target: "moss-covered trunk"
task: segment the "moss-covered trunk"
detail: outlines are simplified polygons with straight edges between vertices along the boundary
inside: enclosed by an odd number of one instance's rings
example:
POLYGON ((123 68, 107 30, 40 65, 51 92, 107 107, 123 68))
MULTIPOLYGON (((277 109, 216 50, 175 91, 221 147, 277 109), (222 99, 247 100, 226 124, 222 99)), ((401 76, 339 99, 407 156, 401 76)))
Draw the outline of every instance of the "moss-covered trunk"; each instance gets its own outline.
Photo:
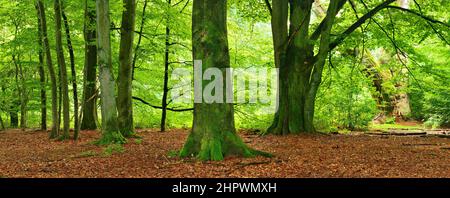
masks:
POLYGON ((96 19, 95 0, 85 0, 84 27, 85 51, 84 76, 82 107, 82 117, 80 129, 83 130, 93 130, 97 129, 96 120, 96 99, 97 101, 96 92, 96 81, 97 75, 96 71, 97 67, 97 57, 96 34, 96 19))
POLYGON ((101 98, 102 131, 102 138, 96 143, 101 144, 124 143, 125 139, 119 131, 118 124, 117 109, 115 97, 115 83, 113 75, 111 54, 110 35, 109 1, 110 0, 96 0, 97 18, 97 29, 98 37, 97 41, 98 45, 98 53, 99 75, 101 98))
POLYGON ((133 44, 135 25, 135 16, 136 4, 135 0, 123 0, 123 4, 124 6, 122 16, 121 32, 121 36, 119 57, 120 67, 119 65, 118 84, 118 96, 117 100, 118 106, 117 105, 118 113, 118 123, 120 132, 126 137, 130 137, 134 133, 133 120, 132 93, 132 54, 133 44))
MULTIPOLYGON (((208 104, 203 102, 194 104, 194 118, 192 130, 183 148, 180 153, 181 158, 190 156, 197 157, 201 160, 222 160, 225 156, 234 155, 248 157, 260 153, 246 146, 236 132, 234 122, 234 117, 233 104, 219 103, 208 104)), ((193 54, 194 60, 202 60, 203 64, 203 71, 208 68, 215 67, 221 69, 224 74, 226 68, 230 68, 226 21, 227 1, 205 0, 194 0, 192 26, 193 40, 193 54)), ((210 81, 203 81, 203 87, 210 81)), ((227 77, 223 77, 225 86, 227 77)))
POLYGON ((327 15, 323 22, 319 27, 319 32, 317 37, 321 37, 319 51, 315 56, 314 51, 313 39, 309 35, 311 11, 313 0, 308 0, 304 1, 298 0, 286 1, 288 0, 282 0, 278 1, 273 1, 272 24, 272 29, 274 37, 275 59, 276 66, 279 68, 278 109, 271 125, 266 132, 280 135, 305 132, 315 132, 313 121, 314 115, 315 98, 322 79, 322 72, 329 49, 330 40, 329 36, 334 19, 337 12, 344 4, 346 0, 332 0, 327 11, 327 15), (288 7, 290 11, 289 24, 289 28, 287 28, 287 22, 288 18, 287 13, 288 7))

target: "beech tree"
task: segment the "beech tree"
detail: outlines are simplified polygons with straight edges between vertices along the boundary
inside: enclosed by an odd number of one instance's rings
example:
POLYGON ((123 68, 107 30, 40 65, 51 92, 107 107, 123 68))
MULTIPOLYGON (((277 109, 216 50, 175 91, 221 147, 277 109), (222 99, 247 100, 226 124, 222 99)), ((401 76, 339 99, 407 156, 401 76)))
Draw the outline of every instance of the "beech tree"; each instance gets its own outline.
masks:
MULTIPOLYGON (((280 134, 285 134, 307 132, 316 132, 313 121, 316 96, 319 87, 322 81, 322 73, 327 57, 331 51, 339 45, 352 33, 368 20, 382 10, 388 8, 403 11, 420 17, 431 23, 435 23, 446 24, 441 22, 434 20, 420 13, 392 5, 397 0, 386 0, 371 9, 364 15, 359 18, 343 32, 335 36, 330 36, 330 32, 335 24, 335 16, 343 7, 348 0, 331 0, 328 6, 327 13, 316 29, 311 30, 311 13, 313 0, 276 0, 271 3, 267 0, 265 0, 271 14, 271 20, 276 67, 280 68, 279 76, 280 80, 278 91, 279 95, 279 107, 275 115, 271 126, 268 128, 267 133, 280 134)), ((355 3, 351 1, 352 6, 355 3)))
POLYGON ((58 114, 58 106, 57 87, 57 83, 55 71, 53 66, 50 48, 48 36, 47 31, 47 25, 44 5, 42 0, 37 0, 36 3, 38 10, 39 19, 41 23, 42 35, 41 33, 46 60, 47 69, 49 74, 51 83, 52 117, 52 127, 49 138, 55 138, 59 135, 58 129, 59 124, 58 119, 59 121, 58 114))
POLYGON ((110 36, 110 29, 109 6, 109 0, 96 0, 97 22, 97 41, 98 59, 101 102, 102 128, 102 138, 96 143, 100 144, 123 143, 126 141, 119 130, 118 123, 117 108, 115 94, 115 81, 113 76, 111 51, 110 36))
POLYGON ((54 0, 55 23, 56 37, 56 50, 58 63, 60 70, 60 82, 62 98, 63 125, 63 135, 59 138, 63 140, 70 138, 69 131, 70 124, 69 105, 68 83, 67 70, 64 55, 62 40, 62 34, 61 29, 62 25, 61 6, 60 0, 54 0))
POLYGON ((84 42, 85 47, 84 56, 85 54, 84 63, 84 71, 83 88, 82 111, 82 116, 80 130, 93 130, 97 128, 96 120, 97 120, 96 104, 97 92, 96 86, 97 78, 97 61, 96 28, 96 17, 95 0, 85 0, 84 15, 84 42))
POLYGON ((119 129, 123 136, 130 137, 134 133, 133 120, 132 90, 133 52, 133 41, 134 37, 135 25, 136 4, 135 0, 123 0, 123 4, 124 6, 122 16, 121 33, 120 50, 119 55, 119 59, 118 90, 117 106, 118 112, 118 121, 119 129))
MULTIPOLYGON (((201 160, 223 160, 224 156, 234 155, 248 157, 258 155, 268 155, 268 154, 249 148, 241 139, 236 132, 234 120, 234 111, 233 104, 223 103, 214 103, 210 104, 204 102, 194 104, 194 117, 192 130, 183 148, 180 153, 181 157, 195 156, 201 160)), ((227 32, 227 1, 205 0, 194 0, 193 4, 192 21, 192 44, 194 60, 201 60, 203 71, 211 67, 215 67, 221 69, 223 73, 230 67, 230 62, 227 32)), ((229 79, 225 76, 222 78, 224 86, 229 79)), ((202 86, 205 87, 207 81, 203 81, 202 86)))

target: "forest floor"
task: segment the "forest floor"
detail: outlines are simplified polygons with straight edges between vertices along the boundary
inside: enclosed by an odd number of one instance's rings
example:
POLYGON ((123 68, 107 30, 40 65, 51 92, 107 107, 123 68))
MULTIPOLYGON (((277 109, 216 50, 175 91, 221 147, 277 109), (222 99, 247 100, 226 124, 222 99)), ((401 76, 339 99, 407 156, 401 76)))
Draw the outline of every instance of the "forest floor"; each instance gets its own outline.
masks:
POLYGON ((450 138, 409 136, 373 135, 358 133, 343 135, 319 135, 262 136, 240 133, 244 140, 251 147, 275 154, 273 158, 258 157, 254 158, 242 158, 230 157, 220 162, 199 162, 193 159, 179 159, 176 155, 176 151, 181 148, 188 134, 187 130, 173 130, 163 133, 150 129, 137 131, 141 139, 132 139, 122 148, 111 148, 107 149, 93 145, 92 142, 99 137, 99 133, 95 131, 81 131, 81 138, 78 142, 68 141, 63 142, 48 140, 48 133, 40 131, 33 131, 11 130, 0 132, 0 177, 86 177, 90 178, 131 177, 244 177, 358 177, 450 177, 450 138))

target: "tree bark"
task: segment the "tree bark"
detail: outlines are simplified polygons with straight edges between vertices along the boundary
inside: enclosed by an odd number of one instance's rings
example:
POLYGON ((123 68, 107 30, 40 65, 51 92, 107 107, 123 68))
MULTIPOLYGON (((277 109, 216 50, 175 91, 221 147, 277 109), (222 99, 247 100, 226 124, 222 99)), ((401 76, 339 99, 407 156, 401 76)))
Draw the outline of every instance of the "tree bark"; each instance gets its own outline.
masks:
POLYGON ((162 113, 161 117, 160 128, 161 132, 164 132, 166 127, 167 106, 167 99, 169 88, 168 90, 169 62, 169 57, 170 37, 170 22, 169 17, 170 19, 170 13, 169 13, 171 5, 171 0, 166 1, 168 4, 166 18, 166 27, 165 42, 165 46, 164 67, 164 72, 163 87, 162 108, 162 113))
POLYGON ((47 101, 46 92, 46 83, 44 65, 44 52, 43 50, 44 48, 42 40, 43 40, 42 31, 42 24, 41 20, 39 16, 39 9, 37 5, 36 4, 36 8, 38 19, 38 32, 39 58, 39 66, 38 66, 40 82, 40 88, 41 108, 41 130, 46 131, 47 129, 47 108, 46 99, 47 101))
POLYGON ((321 83, 323 66, 330 48, 330 33, 333 22, 337 12, 342 6, 342 0, 332 0, 327 11, 327 15, 320 30, 320 36, 321 38, 318 55, 314 55, 314 45, 308 34, 309 30, 312 4, 312 0, 301 1, 297 0, 290 1, 274 1, 272 13, 272 29, 274 33, 275 61, 279 68, 278 108, 272 124, 266 132, 281 135, 293 133, 310 132, 315 132, 313 123, 315 99, 317 91, 321 83), (290 12, 290 22, 289 31, 286 27, 287 20, 286 11, 289 4, 290 12))
POLYGON ((133 56, 132 52, 135 26, 135 16, 136 4, 135 0, 123 0, 124 8, 122 15, 121 34, 120 49, 119 56, 119 60, 118 91, 117 110, 118 108, 118 121, 119 129, 123 136, 130 137, 134 134, 133 117, 132 92, 132 75, 133 65, 132 67, 133 56))
POLYGON ((19 123, 19 119, 17 111, 10 111, 10 127, 13 128, 17 128, 19 123))
POLYGON ((27 91, 25 85, 25 78, 24 80, 22 65, 20 61, 20 54, 17 55, 17 60, 15 54, 12 55, 12 60, 15 66, 15 78, 17 89, 18 95, 20 99, 20 128, 25 129, 27 126, 27 100, 27 91))
POLYGON ((55 21, 56 39, 56 48, 58 64, 60 66, 60 70, 61 76, 60 81, 62 97, 62 101, 63 123, 63 133, 60 139, 62 140, 70 138, 69 130, 70 124, 69 109, 69 104, 68 83, 67 70, 64 55, 63 48, 61 26, 62 28, 61 17, 61 5, 60 0, 54 0, 55 21))
POLYGON ((83 130, 94 130, 98 128, 95 121, 97 117, 96 114, 96 80, 97 76, 96 72, 97 62, 96 30, 96 19, 95 0, 85 0, 84 29, 85 48, 84 79, 83 90, 82 113, 82 119, 80 129, 83 130))
POLYGON ((51 87, 52 109, 52 129, 50 133, 50 138, 55 138, 59 135, 58 128, 59 124, 58 119, 58 106, 57 87, 57 83, 55 71, 53 66, 49 43, 47 32, 47 24, 46 20, 44 4, 43 4, 42 0, 38 0, 37 2, 37 6, 39 11, 39 18, 41 22, 42 28, 42 34, 43 44, 45 52, 47 69, 50 75, 51 87))
POLYGON ((70 28, 69 26, 67 17, 64 10, 64 6, 62 4, 61 7, 61 12, 64 24, 67 42, 67 45, 69 53, 70 63, 73 92, 74 112, 74 139, 76 140, 78 139, 79 125, 78 109, 79 107, 78 103, 77 82, 74 51, 70 34, 70 28))
POLYGON ((0 131, 1 131, 5 130, 5 126, 1 115, 0 113, 0 128, 1 126, 0 131))
POLYGON ((145 0, 144 3, 142 12, 142 16, 139 33, 138 39, 134 52, 134 54, 132 66, 132 77, 133 81, 135 78, 134 75, 135 77, 136 62, 138 58, 140 47, 142 39, 143 30, 145 25, 146 14, 146 10, 148 2, 148 0, 145 0))
POLYGON ((101 104, 102 126, 102 138, 96 143, 100 144, 125 143, 126 140, 119 131, 118 124, 117 107, 115 97, 115 83, 112 71, 112 66, 110 38, 110 29, 109 6, 109 0, 96 0, 97 22, 97 31, 98 37, 97 37, 99 73, 100 88, 101 94, 101 104))
MULTIPOLYGON (((194 104, 194 117, 192 130, 183 148, 180 152, 180 157, 186 157, 195 156, 201 160, 223 160, 225 156, 234 155, 248 157, 264 153, 256 151, 246 146, 236 132, 234 122, 234 115, 233 104, 221 103, 216 103, 208 104, 203 102, 194 104)), ((193 56, 194 60, 202 60, 203 64, 203 71, 210 67, 218 67, 224 74, 226 69, 230 67, 230 61, 227 34, 227 27, 226 23, 227 17, 227 1, 203 0, 194 0, 192 20, 192 30, 193 36, 192 40, 193 46, 193 56)), ((228 78, 224 77, 224 86, 228 78)), ((202 83, 204 88, 206 83, 202 83)))

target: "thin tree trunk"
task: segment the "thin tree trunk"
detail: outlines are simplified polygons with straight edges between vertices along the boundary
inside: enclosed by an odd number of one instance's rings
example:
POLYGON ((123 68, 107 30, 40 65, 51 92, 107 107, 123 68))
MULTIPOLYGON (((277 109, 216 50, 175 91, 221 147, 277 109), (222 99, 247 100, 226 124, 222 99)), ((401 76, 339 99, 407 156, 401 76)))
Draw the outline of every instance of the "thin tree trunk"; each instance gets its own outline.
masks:
POLYGON ((22 68, 20 61, 20 55, 17 55, 17 60, 15 54, 12 55, 12 60, 15 66, 15 80, 17 88, 18 95, 20 99, 20 128, 25 129, 27 126, 26 120, 27 114, 26 105, 27 105, 25 85, 22 68))
POLYGON ((20 110, 21 114, 20 119, 20 127, 23 129, 27 128, 27 117, 28 111, 27 107, 28 101, 28 92, 26 86, 25 78, 24 75, 23 68, 22 64, 19 63, 18 65, 19 73, 19 77, 21 89, 20 88, 21 94, 19 94, 21 97, 21 101, 20 110))
POLYGON ((64 10, 64 6, 62 4, 61 7, 61 13, 63 18, 66 36, 67 42, 68 52, 69 50, 70 63, 72 82, 73 92, 74 112, 74 139, 76 140, 78 139, 79 125, 78 109, 79 107, 78 103, 77 84, 76 70, 75 63, 74 51, 73 49, 72 42, 70 34, 70 28, 69 26, 67 17, 64 10))
MULTIPOLYGON (((233 104, 216 102, 211 104, 203 103, 194 103, 194 117, 192 130, 183 148, 180 153, 181 157, 197 156, 201 160, 223 160, 224 156, 234 155, 247 157, 265 153, 253 150, 246 145, 237 134, 235 129, 233 104)), ((192 23, 193 43, 193 57, 196 61, 200 60, 204 63, 203 67, 203 71, 209 67, 220 67, 223 73, 230 65, 230 61, 227 36, 227 1, 199 0, 194 0, 192 23)), ((231 78, 223 77, 223 85, 231 78)), ((205 83, 201 86, 205 87, 205 83)))
POLYGON ((143 30, 145 25, 146 14, 146 10, 148 2, 148 0, 145 0, 144 3, 142 12, 142 16, 139 33, 138 40, 137 44, 134 51, 134 56, 132 66, 132 79, 134 80, 135 78, 135 74, 136 62, 138 58, 140 47, 142 39, 143 30))
POLYGON ((62 140, 70 138, 69 129, 70 125, 69 104, 68 83, 67 70, 64 56, 62 38, 62 34, 61 30, 62 26, 61 18, 61 5, 60 0, 54 0, 55 21, 56 27, 55 25, 56 35, 56 48, 58 64, 60 67, 61 78, 60 79, 62 97, 63 127, 63 133, 60 139, 62 140))
POLYGON ((168 5, 166 17, 166 27, 165 42, 165 46, 164 75, 163 89, 162 106, 162 114, 161 118, 160 127, 161 132, 165 131, 166 124, 167 106, 167 97, 169 89, 168 90, 169 62, 169 57, 170 37, 170 22, 169 17, 170 19, 170 14, 171 0, 167 0, 168 5))
POLYGON ((125 143, 126 140, 119 131, 118 124, 117 107, 115 97, 115 83, 112 71, 112 66, 110 38, 110 29, 109 6, 109 0, 97 0, 96 3, 97 16, 98 52, 99 76, 101 95, 101 104, 102 126, 102 138, 96 143, 100 144, 125 143))
MULTIPOLYGON (((20 128, 25 129, 27 125, 26 119, 27 117, 27 108, 26 110, 27 102, 27 95, 26 91, 25 82, 20 55, 21 55, 18 51, 17 47, 14 47, 12 57, 12 62, 14 63, 15 69, 15 79, 17 90, 20 101, 20 128)), ((15 27, 14 38, 18 36, 20 24, 15 23, 15 27)))
POLYGON ((46 99, 47 101, 46 92, 46 82, 45 78, 44 61, 44 47, 42 42, 43 38, 42 33, 42 24, 41 20, 39 16, 39 9, 36 5, 36 8, 38 16, 38 35, 39 55, 39 66, 38 66, 40 81, 40 88, 41 108, 41 130, 46 131, 47 129, 47 108, 46 99))
POLYGON ((52 110, 52 129, 49 137, 51 138, 55 138, 59 135, 58 128, 59 124, 58 119, 59 121, 58 114, 58 103, 57 90, 57 83, 55 71, 52 62, 52 58, 51 56, 49 42, 47 32, 47 25, 44 5, 42 1, 43 0, 38 0, 37 3, 39 19, 40 19, 42 27, 42 34, 43 44, 45 51, 47 67, 48 71, 50 75, 51 85, 52 110))
POLYGON ((97 57, 96 34, 96 19, 95 0, 85 0, 84 36, 85 42, 85 54, 84 77, 83 94, 82 109, 82 113, 81 130, 94 130, 98 128, 95 121, 97 117, 96 110, 96 77, 97 57))
POLYGON ((118 91, 117 110, 118 108, 118 121, 119 129, 123 136, 130 137, 134 134, 133 119, 132 91, 132 54, 133 44, 135 25, 135 16, 136 4, 135 0, 123 0, 124 8, 122 15, 121 34, 120 49, 119 56, 119 60, 118 91))

